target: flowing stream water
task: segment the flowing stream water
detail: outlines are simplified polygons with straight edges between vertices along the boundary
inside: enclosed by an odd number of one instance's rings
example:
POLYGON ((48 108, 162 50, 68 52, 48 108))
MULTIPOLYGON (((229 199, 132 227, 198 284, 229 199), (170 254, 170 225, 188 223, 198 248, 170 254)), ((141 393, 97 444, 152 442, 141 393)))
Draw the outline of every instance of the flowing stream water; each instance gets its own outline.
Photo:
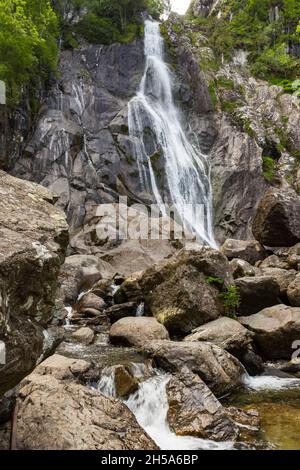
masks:
POLYGON ((157 182, 153 160, 147 151, 147 142, 149 138, 149 129, 154 136, 159 150, 164 159, 164 173, 171 201, 181 222, 185 228, 195 234, 204 243, 212 247, 217 247, 212 228, 212 203, 210 177, 210 170, 208 156, 202 153, 199 146, 190 142, 182 125, 179 112, 174 103, 172 88, 173 88, 173 80, 172 75, 164 59, 164 42, 160 32, 160 23, 147 20, 145 24, 145 45, 146 67, 137 95, 129 102, 128 109, 129 134, 134 144, 135 156, 138 164, 141 182, 145 190, 154 195, 157 204, 162 214, 167 217, 166 207, 157 182))
MULTIPOLYGON (((233 444, 230 442, 225 442, 219 443, 207 440, 186 436, 178 436, 171 431, 167 421, 168 405, 166 386, 170 379, 170 375, 157 371, 153 371, 154 375, 140 383, 139 388, 135 393, 131 394, 128 400, 124 401, 128 408, 132 411, 140 425, 156 443, 162 450, 227 450, 232 448, 233 444)), ((106 395, 116 397, 114 374, 114 368, 107 368, 103 373, 98 385, 97 389, 106 395)), ((135 377, 143 376, 143 364, 139 365, 135 364, 135 377)))

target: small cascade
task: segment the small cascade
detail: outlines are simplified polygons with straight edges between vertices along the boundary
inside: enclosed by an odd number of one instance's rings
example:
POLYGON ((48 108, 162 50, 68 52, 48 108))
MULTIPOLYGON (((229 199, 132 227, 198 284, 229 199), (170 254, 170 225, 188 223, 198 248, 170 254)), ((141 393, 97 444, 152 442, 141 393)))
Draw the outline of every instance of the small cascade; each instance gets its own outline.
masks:
POLYGON ((146 303, 142 302, 137 306, 136 315, 136 317, 143 317, 145 312, 145 304, 146 303))
POLYGON ((164 60, 164 42, 160 32, 160 23, 151 21, 145 21, 145 46, 146 66, 138 94, 128 103, 128 116, 129 134, 134 145, 134 150, 140 176, 141 185, 148 193, 152 193, 163 216, 168 215, 156 178, 154 164, 151 157, 153 150, 149 151, 149 131, 154 137, 157 152, 164 160, 164 168, 167 190, 170 196, 170 203, 176 208, 177 216, 185 228, 196 235, 200 241, 212 247, 217 248, 212 229, 212 202, 210 176, 210 169, 208 156, 202 153, 199 146, 190 142, 181 124, 179 111, 175 107, 172 90, 173 86, 173 79, 170 71, 164 60))
MULTIPOLYGON (((219 443, 187 436, 178 436, 170 430, 167 419, 168 407, 168 402, 166 388, 171 376, 160 372, 152 370, 153 376, 141 382, 138 391, 133 394, 124 402, 135 416, 139 424, 143 428, 162 450, 227 450, 232 448, 232 443, 226 442, 219 443)), ((116 393, 114 378, 114 367, 104 369, 97 387, 98 390, 105 395, 115 397, 116 393)), ((133 364, 132 369, 136 377, 140 379, 145 377, 143 365, 137 364, 133 364)))
POLYGON ((65 323, 65 327, 71 327, 71 322, 73 314, 73 308, 70 306, 69 306, 65 307, 65 308, 67 312, 67 315, 65 323))
POLYGON ((245 374, 243 380, 245 386, 249 389, 255 391, 265 391, 269 390, 278 391, 286 389, 296 388, 300 388, 300 379, 294 378, 284 378, 273 376, 250 376, 247 374, 245 374))

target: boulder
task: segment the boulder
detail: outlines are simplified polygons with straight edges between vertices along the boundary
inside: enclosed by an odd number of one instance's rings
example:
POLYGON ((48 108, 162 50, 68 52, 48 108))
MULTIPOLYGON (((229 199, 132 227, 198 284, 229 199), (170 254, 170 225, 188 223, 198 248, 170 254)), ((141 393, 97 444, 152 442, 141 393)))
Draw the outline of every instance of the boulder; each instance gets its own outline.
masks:
POLYGON ((138 424, 134 416, 125 405, 118 400, 104 396, 99 392, 87 387, 71 382, 60 381, 53 376, 33 374, 22 383, 17 403, 18 411, 14 431, 16 450, 127 450, 156 450, 157 446, 138 424))
POLYGON ((234 278, 235 279, 243 277, 249 277, 254 276, 258 273, 258 269, 254 267, 249 263, 248 262, 241 259, 232 259, 229 264, 231 272, 234 278))
POLYGON ((213 344, 205 342, 178 342, 177 341, 153 341, 145 345, 143 349, 154 361, 157 366, 169 372, 177 372, 186 367, 201 378, 212 391, 215 395, 220 396, 236 389, 241 383, 245 370, 238 360, 226 351, 213 344))
POLYGON ((237 321, 227 317, 223 317, 208 323, 194 330, 191 335, 187 336, 184 340, 186 342, 191 342, 204 341, 212 343, 234 355, 241 355, 243 351, 246 351, 252 343, 253 334, 252 334, 237 321))
POLYGON ((221 404, 202 380, 199 376, 195 375, 185 368, 177 374, 171 378, 167 385, 167 392, 169 408, 167 418, 172 431, 181 436, 190 436, 217 441, 232 441, 237 439, 238 435, 238 430, 236 425, 228 418, 224 409, 221 404))
POLYGON ((287 292, 288 297, 290 304, 294 307, 300 307, 300 274, 298 274, 288 287, 287 292))
MULTIPOLYGON (((173 334, 180 335, 185 335, 189 333, 195 328, 224 314, 224 307, 220 297, 221 288, 234 284, 227 258, 218 251, 202 247, 197 250, 182 250, 170 258, 151 267, 138 277, 138 283, 148 311, 173 334)), ((134 284, 136 292, 136 278, 134 284)))
POLYGON ((84 314, 85 310, 89 309, 93 309, 96 310, 100 312, 101 311, 105 308, 106 304, 104 300, 100 297, 91 292, 85 294, 76 305, 75 309, 79 314, 82 313, 84 314))
POLYGON ((260 263, 259 264, 259 268, 263 269, 266 268, 274 268, 285 269, 289 269, 288 263, 283 260, 278 256, 274 254, 265 259, 260 263))
POLYGON ((105 270, 105 263, 95 256, 89 255, 73 255, 66 258, 65 262, 62 267, 59 278, 59 296, 66 304, 74 303, 77 299, 79 294, 83 291, 87 291, 98 281, 102 279, 102 275, 101 272, 105 270))
POLYGON ((32 371, 38 361, 50 353, 54 346, 50 341, 51 337, 56 342, 56 337, 49 335, 47 329, 53 318, 58 274, 63 261, 68 242, 68 227, 64 213, 54 206, 55 199, 49 191, 35 184, 13 178, 0 170, 0 330, 0 341, 5 349, 5 364, 0 364, 0 395, 15 386, 26 375, 32 371))
POLYGON ((84 360, 68 358, 59 354, 55 354, 48 358, 35 368, 34 373, 36 374, 43 375, 52 376, 60 380, 72 379, 85 373, 90 369, 91 365, 90 363, 84 360))
POLYGON ((92 344, 94 340, 95 335, 92 329, 87 327, 82 327, 84 328, 81 328, 74 333, 72 335, 73 340, 74 340, 79 343, 81 343, 87 345, 92 344))
POLYGON ((169 334, 165 327, 156 320, 156 319, 148 317, 128 317, 120 320, 113 324, 110 330, 109 336, 111 344, 131 346, 135 346, 139 347, 144 345, 145 341, 169 339, 169 334))
POLYGON ((131 369, 130 365, 126 366, 127 365, 118 365, 109 368, 102 372, 102 374, 105 373, 109 375, 113 374, 114 378, 115 391, 116 397, 123 398, 128 398, 130 394, 136 392, 138 388, 138 380, 134 376, 131 369))
POLYGON ((289 270, 278 268, 270 268, 272 267, 267 268, 263 267, 265 268, 260 268, 259 271, 261 276, 265 276, 268 278, 272 278, 275 280, 279 287, 280 291, 280 296, 282 297, 286 297, 288 288, 291 283, 295 280, 297 273, 297 272, 293 270, 289 270))
POLYGON ((294 351, 293 346, 294 341, 300 340, 300 308, 293 307, 289 307, 285 305, 277 305, 266 309, 254 315, 239 318, 240 323, 255 334, 254 340, 263 356, 267 359, 290 359, 294 351))
POLYGON ((114 305, 105 310, 105 313, 112 324, 123 318, 132 316, 136 313, 137 309, 137 304, 134 302, 126 302, 128 303, 114 305))
POLYGON ((292 189, 270 188, 263 197, 259 205, 253 224, 253 233, 256 239, 260 241, 264 245, 271 246, 290 246, 294 245, 300 241, 300 197, 292 189))
POLYGON ((221 248, 221 252, 230 260, 237 258, 241 259, 247 262, 252 265, 266 257, 266 251, 260 243, 256 241, 247 241, 227 239, 221 248))
POLYGON ((264 308, 279 304, 279 299, 280 289, 278 283, 271 277, 258 276, 254 277, 246 277, 236 280, 235 283, 241 298, 241 303, 238 309, 239 314, 250 315, 258 312, 264 308))
POLYGON ((133 274, 126 279, 125 280, 115 294, 114 299, 115 303, 120 304, 130 302, 137 302, 144 297, 140 285, 140 281, 142 276, 142 272, 138 272, 133 274))

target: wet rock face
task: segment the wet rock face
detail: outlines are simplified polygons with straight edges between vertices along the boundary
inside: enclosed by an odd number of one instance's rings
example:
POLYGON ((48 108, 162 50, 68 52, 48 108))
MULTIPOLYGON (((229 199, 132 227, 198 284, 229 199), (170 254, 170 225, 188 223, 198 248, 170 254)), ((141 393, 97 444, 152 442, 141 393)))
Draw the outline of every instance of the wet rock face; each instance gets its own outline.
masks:
POLYGON ((192 373, 186 367, 177 374, 173 376, 167 385, 167 393, 169 405, 168 418, 171 429, 178 435, 188 435, 216 441, 227 441, 246 440, 250 437, 258 433, 260 425, 259 415, 257 411, 253 410, 246 411, 235 408, 224 408, 221 404, 201 379, 192 373))
POLYGON ((112 202, 118 198, 119 186, 123 180, 134 193, 138 193, 139 178, 132 173, 137 169, 132 160, 133 152, 128 137, 127 104, 138 88, 144 67, 143 41, 137 41, 130 45, 92 46, 73 51, 64 51, 61 56, 59 70, 60 78, 52 89, 49 97, 41 109, 33 135, 26 144, 23 154, 18 161, 13 172, 25 179, 31 179, 53 190, 59 196, 58 205, 67 212, 69 224, 74 228, 78 228, 83 224, 86 211, 93 204, 112 202))
POLYGON ((167 391, 169 407, 168 414, 168 420, 170 427, 177 435, 185 436, 192 436, 205 439, 210 439, 218 441, 236 440, 238 433, 237 428, 227 416, 221 404, 201 379, 197 376, 193 374, 187 369, 183 369, 179 374, 172 377, 167 386, 167 391))
POLYGON ((285 247, 294 245, 300 241, 300 198, 293 190, 285 190, 272 188, 265 194, 260 203, 253 224, 253 233, 258 240, 263 244, 269 246, 283 246, 285 247))
POLYGON ((51 344, 56 343, 57 335, 54 331, 50 332, 47 328, 52 319, 57 282, 60 266, 63 261, 68 241, 68 227, 63 213, 53 206, 54 200, 52 194, 44 188, 34 184, 19 180, 0 171, 0 191, 1 195, 0 204, 0 340, 5 343, 6 351, 6 365, 0 365, 0 394, 12 388, 27 374, 32 370, 40 357, 51 352, 51 344))
POLYGON ((253 139, 245 133, 240 132, 231 126, 224 116, 220 124, 220 130, 217 138, 211 153, 213 200, 215 217, 214 221, 215 227, 215 233, 218 239, 222 243, 227 238, 236 238, 242 240, 253 238, 252 231, 252 222, 254 218, 258 204, 266 188, 266 184, 262 175, 262 151, 253 139))
POLYGON ((24 380, 21 386, 18 399, 18 414, 15 426, 15 437, 16 449, 21 450, 137 450, 154 450, 158 448, 138 424, 134 416, 125 405, 118 400, 104 396, 99 392, 73 382, 70 371, 67 375, 58 374, 59 369, 68 370, 71 361, 73 369, 82 370, 84 361, 74 361, 61 357, 58 368, 55 372, 52 367, 37 369, 28 377, 24 380))

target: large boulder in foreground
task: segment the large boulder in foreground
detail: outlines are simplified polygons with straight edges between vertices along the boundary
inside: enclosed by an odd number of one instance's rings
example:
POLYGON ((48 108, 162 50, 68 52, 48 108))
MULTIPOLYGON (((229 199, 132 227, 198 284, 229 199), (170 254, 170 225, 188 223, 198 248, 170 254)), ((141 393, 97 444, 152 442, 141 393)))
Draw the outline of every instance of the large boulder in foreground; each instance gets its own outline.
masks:
POLYGON ((144 346, 145 341, 169 339, 169 334, 165 327, 154 318, 150 317, 127 317, 120 320, 113 324, 110 330, 109 337, 111 343, 116 345, 137 346, 144 346))
POLYGON ((259 431, 259 414, 254 410, 245 411, 233 408, 229 409, 223 407, 204 382, 197 376, 192 373, 186 368, 185 368, 170 379, 167 385, 167 393, 169 406, 168 415, 168 420, 170 427, 177 435, 184 436, 193 436, 199 438, 217 441, 232 441, 239 440, 246 427, 253 435, 259 431))
POLYGON ((201 247, 197 250, 182 250, 169 259, 156 264, 147 270, 125 281, 117 295, 120 302, 124 302, 144 298, 147 310, 161 323, 166 327, 171 334, 180 335, 188 334, 195 328, 219 317, 224 313, 224 307, 220 298, 221 289, 234 283, 227 258, 219 251, 201 247))
POLYGON ((283 305, 278 305, 273 307, 267 308, 256 314, 248 317, 243 317, 239 318, 240 323, 255 334, 254 340, 263 356, 267 359, 290 359, 294 351, 293 346, 294 341, 299 341, 300 335, 300 308, 290 307, 283 305))
POLYGON ((213 344, 204 342, 186 342, 164 341, 152 341, 144 346, 143 351, 154 359, 155 364, 159 367, 167 371, 172 372, 180 371, 182 368, 186 367, 201 378, 212 391, 215 394, 219 396, 236 389, 241 383, 245 370, 238 360, 226 351, 213 344))
POLYGON ((223 317, 208 323, 194 330, 191 335, 187 336, 183 341, 192 342, 204 341, 212 343, 234 355, 240 355, 247 350, 252 343, 253 338, 253 334, 250 332, 237 321, 227 317, 223 317))
POLYGON ((254 240, 248 241, 229 239, 225 241, 225 242, 221 248, 221 252, 230 260, 237 258, 245 261, 252 265, 266 257, 266 252, 263 246, 258 242, 254 240))
POLYGON ((14 438, 16 450, 138 450, 156 450, 157 446, 138 424, 134 416, 124 404, 118 400, 104 396, 99 392, 74 382, 58 380, 54 375, 41 375, 36 371, 25 379, 21 386, 17 402, 18 412, 14 428, 14 438))
POLYGON ((243 315, 250 315, 256 313, 265 308, 275 305, 279 303, 280 288, 276 280, 271 277, 259 276, 254 277, 246 277, 236 280, 235 283, 238 289, 240 295, 241 301, 238 312, 243 315))
POLYGON ((68 242, 68 227, 63 212, 54 206, 55 200, 52 194, 44 188, 34 184, 14 178, 0 171, 0 314, 0 340, 4 342, 6 353, 6 365, 0 365, 0 395, 13 387, 26 375, 32 371, 38 361, 51 350, 51 336, 48 332, 47 327, 53 318, 55 297, 58 276, 68 242))
POLYGON ((300 197, 292 190, 286 190, 274 188, 270 188, 265 194, 260 203, 253 224, 253 233, 256 239, 260 241, 263 245, 275 247, 282 246, 292 246, 300 241, 300 197))

